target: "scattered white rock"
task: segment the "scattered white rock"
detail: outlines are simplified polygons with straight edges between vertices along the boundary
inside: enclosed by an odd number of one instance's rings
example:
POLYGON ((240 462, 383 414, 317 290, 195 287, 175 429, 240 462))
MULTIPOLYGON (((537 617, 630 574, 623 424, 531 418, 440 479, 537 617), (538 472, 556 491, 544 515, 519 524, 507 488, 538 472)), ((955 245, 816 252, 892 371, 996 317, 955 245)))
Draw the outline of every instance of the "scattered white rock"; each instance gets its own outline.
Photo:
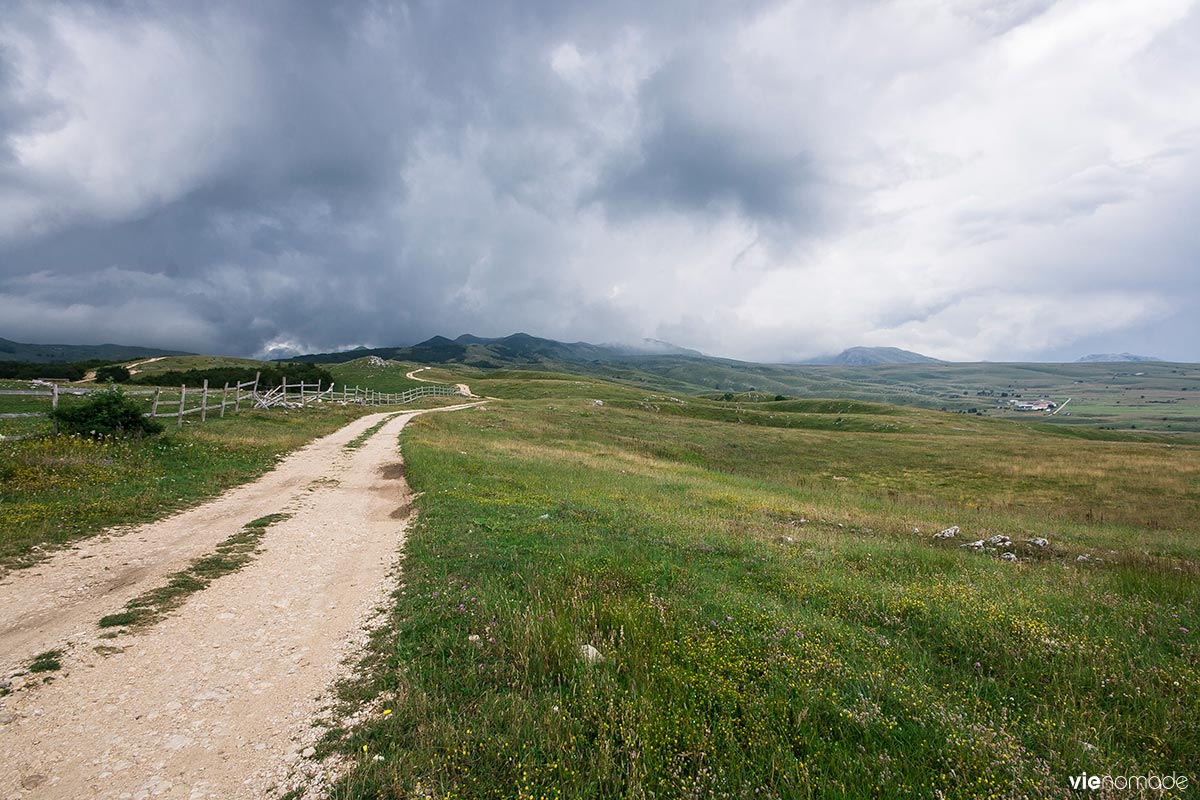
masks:
POLYGON ((1016 555, 1011 552, 1005 552, 1001 554, 1001 559, 1005 561, 1014 562, 1018 560, 1016 555))
POLYGON ((1049 545, 1049 540, 1045 538, 1041 537, 1035 537, 1026 541, 1031 544, 1039 548, 1043 548, 1049 545))
POLYGON ((983 539, 961 545, 959 547, 965 548, 982 549, 984 545, 983 539))
MULTIPOLYGON (((960 531, 959 526, 955 525, 941 531, 933 535, 933 538, 938 539, 947 539, 955 537, 960 531)), ((919 532, 919 529, 914 528, 914 532, 919 532)))
POLYGON ((543 520, 549 519, 550 515, 548 513, 544 513, 544 514, 538 516, 538 519, 543 520))
POLYGON ((788 544, 794 544, 795 541, 793 537, 785 535, 780 536, 780 542, 788 544))
POLYGON ((598 663, 604 660, 603 656, 596 648, 589 644, 584 644, 579 647, 580 656, 589 663, 598 663))
POLYGON ((311 746, 302 749, 301 756, 305 758, 312 758, 315 754, 315 748, 311 746))
POLYGON ((480 642, 481 638, 479 634, 471 634, 467 637, 469 642, 476 643, 480 642))
POLYGON ((986 545, 998 547, 1007 547, 1012 546, 1011 540, 1008 536, 999 534, 990 537, 984 541, 986 545))
POLYGON ((918 527, 914 527, 913 529, 913 533, 915 534, 919 534, 920 532, 920 528, 918 527))
POLYGON ((383 367, 387 366, 387 362, 383 359, 375 355, 367 356, 367 365, 375 367, 383 367))
POLYGON ((605 405, 605 401, 598 399, 594 399, 591 403, 595 406, 599 406, 601 407, 605 405))
POLYGON ((1086 562, 1092 560, 1092 556, 1089 554, 1082 554, 1076 557, 1076 562, 1086 562))
POLYGON ((167 740, 164 746, 170 750, 178 750, 187 747, 192 744, 192 739, 180 734, 172 734, 167 740))

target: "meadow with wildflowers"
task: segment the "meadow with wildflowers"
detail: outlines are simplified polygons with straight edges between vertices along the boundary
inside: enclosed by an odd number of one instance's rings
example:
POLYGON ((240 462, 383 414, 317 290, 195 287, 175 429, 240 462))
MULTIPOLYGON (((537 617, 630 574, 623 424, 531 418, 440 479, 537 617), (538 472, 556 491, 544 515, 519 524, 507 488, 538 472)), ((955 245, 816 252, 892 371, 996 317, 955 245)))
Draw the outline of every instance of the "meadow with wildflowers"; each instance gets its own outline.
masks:
POLYGON ((1078 438, 1017 423, 890 407, 735 410, 691 398, 666 397, 584 380, 509 375, 471 383, 479 394, 515 398, 452 415, 429 415, 409 425, 402 437, 409 481, 420 494, 391 620, 376 632, 358 679, 343 686, 343 700, 368 721, 328 735, 322 751, 341 750, 353 765, 333 796, 416 798, 1066 797, 1078 772, 1170 772, 1200 776, 1200 539, 1200 446, 1145 437, 1078 438), (1012 538, 1010 548, 962 547, 997 534, 1012 538), (953 524, 962 528, 955 538, 932 538, 953 524))
POLYGON ((247 410, 202 424, 189 424, 154 437, 128 438, 43 435, 32 439, 0 442, 0 570, 34 564, 55 549, 113 526, 148 521, 202 501, 264 473, 288 452, 334 430, 367 411, 358 408, 329 406, 294 414, 247 410))

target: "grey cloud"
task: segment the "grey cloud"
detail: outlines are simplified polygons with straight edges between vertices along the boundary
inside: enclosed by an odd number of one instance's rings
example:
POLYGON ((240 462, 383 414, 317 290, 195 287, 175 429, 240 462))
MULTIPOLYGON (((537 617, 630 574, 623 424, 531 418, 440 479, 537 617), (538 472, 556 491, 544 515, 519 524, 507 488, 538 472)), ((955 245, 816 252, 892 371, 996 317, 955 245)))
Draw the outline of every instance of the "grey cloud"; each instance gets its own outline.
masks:
POLYGON ((175 3, 147 2, 8 3, 0 17, 0 337, 35 340, 114 340, 244 354, 411 342, 432 335, 529 333, 606 341, 656 336, 718 353, 759 358, 808 354, 861 343, 943 348, 931 354, 993 357, 1004 347, 969 318, 1000 292, 1015 337, 1062 317, 1061 336, 1084 343, 1127 334, 1135 340, 1197 331, 1183 311, 1149 311, 1109 330, 1100 313, 1066 314, 1071 287, 1085 285, 1101 311, 1120 295, 1200 302, 1196 273, 1197 119, 1188 86, 1200 85, 1200 65, 1190 47, 1198 13, 1154 18, 1153 55, 1100 68, 1094 83, 1082 83, 1067 51, 1038 80, 1097 98, 1062 112, 1086 158, 1052 149, 1023 151, 1020 118, 1043 110, 1022 103, 1027 76, 1003 71, 1013 38, 1056 15, 1095 12, 1031 0, 955 3, 922 15, 884 4, 812 2, 613 3, 555 2, 175 3), (895 30, 917 31, 928 41, 896 41, 895 30))
POLYGON ((717 53, 688 53, 670 60, 643 85, 639 99, 644 121, 640 144, 632 158, 610 166, 594 196, 615 216, 639 214, 664 207, 721 213, 733 210, 758 219, 798 221, 813 214, 816 198, 824 188, 804 147, 804 130, 780 129, 747 130, 725 104, 742 102, 717 53))

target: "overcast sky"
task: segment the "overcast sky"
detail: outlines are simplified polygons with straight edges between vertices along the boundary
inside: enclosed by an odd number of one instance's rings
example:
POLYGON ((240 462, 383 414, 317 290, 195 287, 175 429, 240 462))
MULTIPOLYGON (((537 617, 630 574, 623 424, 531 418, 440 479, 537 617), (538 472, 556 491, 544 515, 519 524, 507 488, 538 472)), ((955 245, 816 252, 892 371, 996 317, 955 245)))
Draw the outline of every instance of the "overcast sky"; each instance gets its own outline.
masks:
POLYGON ((892 345, 951 360, 1069 360, 1086 353, 1124 350, 1200 362, 1200 3, 1184 0, 957 0, 753 2, 514 2, 53 2, 0 0, 0 336, 25 342, 142 344, 244 356, 414 343, 431 335, 530 333, 557 339, 613 342, 655 337, 718 355, 759 360, 797 359, 861 345, 892 345))

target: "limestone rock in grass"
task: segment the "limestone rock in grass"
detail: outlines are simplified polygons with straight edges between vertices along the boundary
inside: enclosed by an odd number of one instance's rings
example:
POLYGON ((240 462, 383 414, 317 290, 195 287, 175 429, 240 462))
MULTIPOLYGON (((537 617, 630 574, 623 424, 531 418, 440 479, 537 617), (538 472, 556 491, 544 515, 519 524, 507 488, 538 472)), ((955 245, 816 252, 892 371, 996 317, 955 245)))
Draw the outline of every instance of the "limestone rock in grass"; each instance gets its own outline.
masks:
POLYGON ((977 540, 977 541, 964 544, 959 546, 963 548, 982 549, 984 545, 984 540, 977 540))
POLYGON ((1005 552, 1001 554, 1001 559, 1005 561, 1013 562, 1017 561, 1017 557, 1014 553, 1010 552, 1005 552))
POLYGON ((1092 556, 1089 554, 1082 554, 1076 557, 1076 562, 1086 562, 1092 560, 1092 556))
POLYGON ((301 754, 302 758, 312 758, 315 754, 315 748, 311 746, 304 748, 301 754))
MULTIPOLYGON (((933 535, 933 538, 938 539, 945 539, 954 538, 960 531, 959 526, 955 525, 939 532, 933 535)), ((916 532, 918 529, 914 529, 916 532)))
POLYGON ((592 405, 601 407, 605 405, 604 401, 600 399, 595 399, 592 401, 592 405))
POLYGON ((581 658, 592 664, 601 662, 605 659, 600 652, 590 644, 585 644, 580 646, 579 650, 581 658))
POLYGON ((1012 546, 1011 539, 1005 535, 995 535, 986 539, 985 544, 998 547, 1008 547, 1012 546))
POLYGON ((1045 538, 1041 537, 1034 537, 1027 542, 1039 548, 1044 548, 1049 544, 1049 540, 1045 538))

